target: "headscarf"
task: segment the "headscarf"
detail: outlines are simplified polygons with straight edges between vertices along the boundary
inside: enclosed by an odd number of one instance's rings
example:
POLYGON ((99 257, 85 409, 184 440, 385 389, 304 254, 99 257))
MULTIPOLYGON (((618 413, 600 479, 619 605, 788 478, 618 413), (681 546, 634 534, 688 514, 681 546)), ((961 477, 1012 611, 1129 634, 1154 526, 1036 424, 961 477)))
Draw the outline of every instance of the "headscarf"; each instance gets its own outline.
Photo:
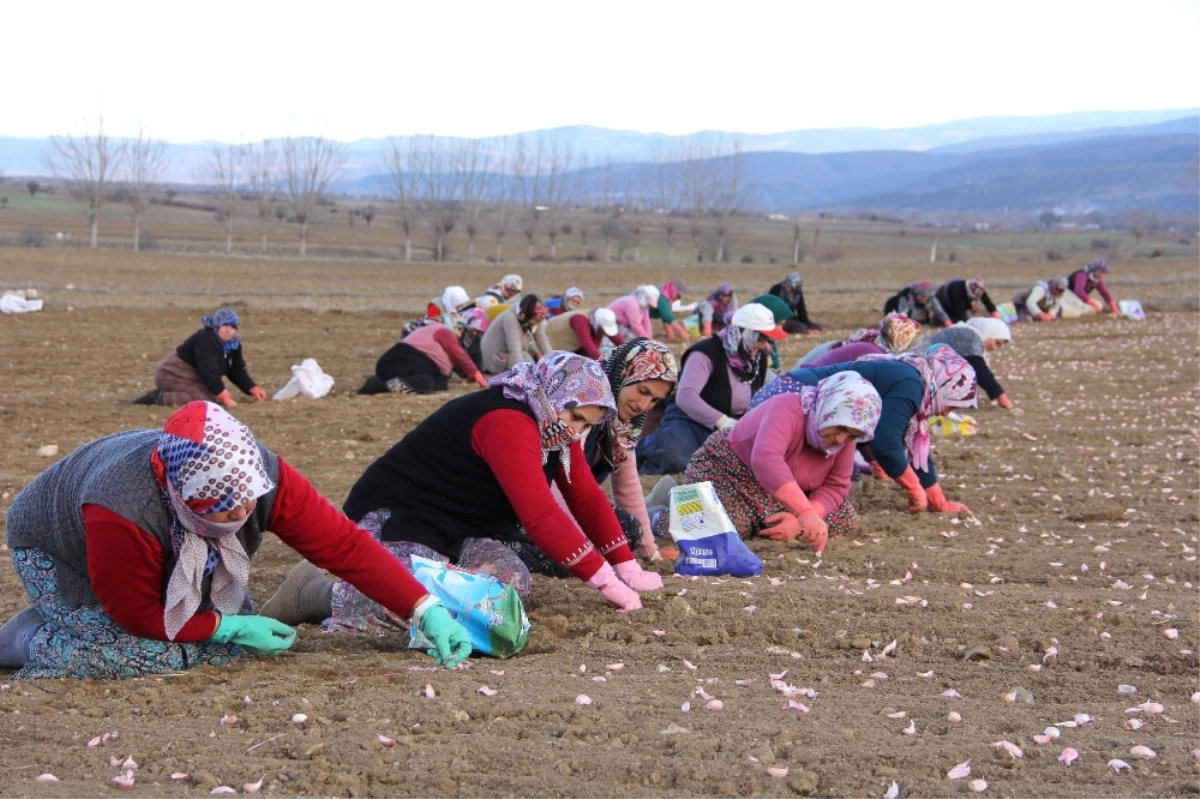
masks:
POLYGON ((977 331, 983 340, 994 339, 1008 342, 1012 340, 1011 330, 1008 324, 1001 320, 990 317, 972 317, 965 322, 977 331))
POLYGON ((470 298, 465 289, 461 286, 448 286, 444 291, 441 300, 444 311, 448 314, 458 311, 460 307, 470 302, 470 298))
POLYGON ((198 401, 185 405, 167 419, 151 461, 170 526, 171 543, 176 561, 168 582, 163 622, 168 639, 172 641, 201 604, 203 577, 212 574, 210 597, 214 607, 224 614, 237 614, 245 597, 250 561, 236 533, 246 522, 218 523, 205 519, 201 514, 225 512, 270 493, 276 486, 266 472, 256 440, 248 428, 215 403, 198 401))
MULTIPOLYGON (((236 329, 241 327, 238 315, 235 311, 229 308, 222 308, 211 315, 203 316, 201 321, 204 327, 216 331, 223 325, 231 325, 236 329)), ((237 350, 240 346, 239 337, 235 335, 232 340, 222 342, 225 354, 237 350)))
POLYGON ((757 371, 758 363, 753 350, 754 344, 758 342, 760 335, 758 331, 729 324, 715 335, 721 340, 726 354, 729 367, 740 382, 745 383, 751 382, 757 371))
POLYGON ((780 283, 783 299, 791 306, 797 305, 802 294, 802 278, 798 271, 790 271, 780 283))
POLYGON ((1047 281, 1047 290, 1051 292, 1065 292, 1068 287, 1068 277, 1061 275, 1053 278, 1047 281))
MULTIPOLYGON (((601 362, 608 380, 615 401, 622 389, 629 385, 657 379, 672 383, 672 391, 678 380, 678 367, 675 357, 667 346, 655 340, 638 337, 616 348, 601 362)), ((618 413, 609 422, 609 435, 605 437, 604 457, 616 470, 627 457, 627 453, 633 450, 640 435, 647 415, 643 414, 627 422, 620 419, 618 413)))
POLYGON ((1086 272, 1089 277, 1095 278, 1096 275, 1106 273, 1110 270, 1109 262, 1104 259, 1098 259, 1088 264, 1086 268, 1086 272))
POLYGON ((481 333, 486 331, 489 324, 486 311, 476 307, 464 310, 460 315, 466 328, 470 330, 474 330, 481 333))
POLYGON ((730 282, 721 282, 718 286, 708 297, 709 301, 720 303, 727 303, 733 294, 733 288, 730 282), (723 294, 727 299, 720 299, 723 294))
POLYGON ((965 284, 967 292, 973 300, 979 300, 985 292, 985 280, 981 277, 973 277, 965 280, 965 284))
POLYGON ((503 277, 499 285, 504 288, 519 292, 523 289, 523 280, 521 276, 517 274, 510 274, 503 277))
POLYGON ((504 397, 527 404, 539 426, 543 465, 547 463, 551 453, 558 451, 566 480, 570 481, 570 446, 574 438, 570 429, 558 416, 564 411, 579 406, 598 406, 606 411, 600 423, 609 422, 616 414, 615 402, 608 379, 599 363, 583 356, 564 351, 553 351, 536 363, 523 362, 489 380, 489 386, 503 386, 504 397))
POLYGON ((661 290, 662 295, 666 296, 669 301, 673 302, 679 299, 682 295, 686 293, 686 285, 681 279, 675 279, 662 285, 661 290))
POLYGON ((911 291, 914 297, 928 299, 932 298, 935 294, 935 290, 932 283, 927 280, 922 280, 909 285, 908 287, 911 291))
POLYGON ((874 344, 889 353, 900 353, 908 350, 919 338, 921 330, 920 325, 905 314, 893 313, 885 316, 877 329, 870 328, 859 330, 842 340, 841 346, 865 342, 874 344))
POLYGON ((657 303, 659 296, 659 289, 655 286, 647 284, 637 287, 634 293, 640 308, 644 310, 657 303))
POLYGON ((789 287, 797 289, 802 288, 802 278, 798 271, 792 271, 787 274, 782 282, 785 287, 789 287))
POLYGON ((805 427, 805 440, 809 446, 825 453, 827 458, 837 454, 842 448, 842 444, 826 450, 820 436, 820 430, 832 426, 842 426, 862 432, 859 442, 872 440, 882 410, 882 400, 877 390, 870 382, 854 371, 842 371, 820 381, 814 386, 804 386, 800 391, 800 402, 806 418, 805 427))
POLYGON ((911 353, 896 355, 877 355, 865 356, 859 361, 894 360, 904 362, 918 371, 925 386, 922 405, 908 423, 904 436, 904 444, 910 463, 916 468, 927 472, 930 443, 929 418, 947 413, 950 408, 973 408, 977 406, 977 378, 970 364, 946 345, 938 344, 929 348, 924 356, 911 353))
POLYGON ((582 290, 577 287, 569 287, 563 295, 563 303, 564 309, 566 308, 570 299, 574 297, 578 297, 581 305, 584 298, 584 294, 582 290))

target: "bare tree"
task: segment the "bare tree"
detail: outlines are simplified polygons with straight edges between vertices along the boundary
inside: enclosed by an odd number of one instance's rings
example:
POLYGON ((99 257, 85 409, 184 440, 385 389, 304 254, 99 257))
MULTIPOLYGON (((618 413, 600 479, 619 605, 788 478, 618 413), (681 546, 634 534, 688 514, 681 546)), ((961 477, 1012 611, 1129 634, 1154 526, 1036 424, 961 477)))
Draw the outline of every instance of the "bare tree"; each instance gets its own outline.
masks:
POLYGON ((260 225, 261 241, 261 254, 265 256, 267 252, 269 219, 273 216, 278 177, 278 155, 269 139, 259 143, 247 145, 245 152, 244 169, 247 183, 254 197, 260 225))
POLYGON ((569 211, 577 194, 580 172, 577 168, 575 156, 571 147, 555 140, 546 149, 545 189, 543 195, 543 203, 546 208, 544 219, 547 237, 550 243, 550 258, 556 261, 558 237, 564 233, 563 218, 569 211))
POLYGON ((740 141, 734 140, 730 142, 718 142, 720 155, 713 159, 714 183, 713 211, 716 218, 717 247, 716 262, 723 262, 727 258, 729 241, 734 232, 734 223, 737 215, 748 203, 746 180, 746 159, 740 141))
POLYGON ((133 137, 126 142, 126 156, 123 173, 128 188, 134 226, 133 233, 133 251, 140 251, 140 222, 142 216, 149 206, 151 189, 161 178, 168 164, 166 156, 167 142, 150 138, 149 132, 139 125, 133 137))
POLYGON ((698 263, 701 259, 701 244, 703 232, 703 222, 710 208, 714 192, 713 149, 707 139, 698 139, 683 142, 678 146, 675 158, 678 165, 682 206, 688 215, 688 230, 692 241, 694 257, 698 263))
POLYGON ((521 230, 526 239, 528 258, 532 261, 534 242, 540 223, 541 215, 546 208, 543 203, 544 179, 544 140, 539 137, 531 150, 523 135, 517 135, 512 165, 515 183, 515 197, 522 211, 520 223, 521 230))
POLYGON ((415 204, 418 192, 415 172, 412 165, 413 149, 409 142, 399 137, 390 137, 385 146, 382 158, 389 181, 389 190, 396 202, 398 213, 398 225, 404 235, 404 262, 412 262, 412 235, 417 223, 417 212, 415 204))
POLYGON ((412 163, 417 173, 421 201, 428 206, 431 213, 435 240, 433 251, 434 260, 441 262, 445 259, 447 238, 457 225, 459 212, 458 191, 460 187, 458 170, 461 166, 449 143, 432 135, 418 137, 414 142, 411 152, 413 156, 412 163))
POLYGON ((101 116, 93 133, 84 122, 80 135, 53 136, 50 143, 51 148, 46 160, 51 173, 69 182, 88 203, 88 214, 90 222, 90 247, 95 250, 98 246, 98 214, 104 204, 110 183, 120 170, 125 156, 125 147, 122 142, 114 141, 104 132, 103 117, 101 116))
POLYGON ((658 147, 654 153, 655 177, 655 195, 657 206, 657 212, 661 214, 668 261, 674 261, 674 238, 678 231, 678 224, 675 212, 679 207, 680 196, 679 173, 679 165, 671 159, 669 151, 664 147, 658 147))
POLYGON ((32 200, 40 189, 42 184, 34 179, 26 182, 26 188, 32 200))
POLYGON ((474 261, 475 242, 480 230, 481 218, 486 194, 494 165, 494 157, 484 146, 483 141, 478 139, 460 139, 455 152, 455 170, 458 176, 463 227, 468 239, 467 261, 474 261))
POLYGON ((216 194, 217 218, 222 225, 225 233, 225 253, 231 255, 234 225, 239 199, 239 188, 241 184, 246 163, 246 152, 243 147, 233 144, 213 145, 202 165, 205 179, 212 184, 216 194))
POLYGON ((340 143, 321 137, 289 137, 283 141, 281 156, 281 168, 289 200, 300 228, 300 254, 303 258, 307 253, 308 228, 312 221, 313 209, 345 162, 345 153, 340 143))

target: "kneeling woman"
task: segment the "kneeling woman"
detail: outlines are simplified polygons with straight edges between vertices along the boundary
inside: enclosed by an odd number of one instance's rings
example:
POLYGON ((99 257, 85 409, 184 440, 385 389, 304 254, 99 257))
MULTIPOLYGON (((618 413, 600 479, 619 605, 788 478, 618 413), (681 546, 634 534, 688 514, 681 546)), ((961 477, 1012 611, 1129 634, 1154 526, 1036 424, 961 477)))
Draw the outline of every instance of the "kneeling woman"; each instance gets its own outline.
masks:
MULTIPOLYGON (((802 535, 820 554, 829 536, 858 532, 858 515, 848 500, 856 442, 871 440, 883 406, 879 394, 869 382, 854 372, 835 374, 795 393, 776 395, 749 412, 730 429, 717 432, 693 456, 684 475, 685 483, 710 481, 739 535, 744 538, 756 534, 778 540, 790 540, 802 535)), ((658 516, 659 534, 666 534, 669 513, 658 516)))
POLYGON ((713 430, 731 427, 746 411, 752 396, 765 382, 770 341, 786 338, 786 333, 778 327, 770 310, 758 303, 749 303, 735 312, 729 324, 716 335, 704 338, 689 348, 683 355, 678 393, 668 403, 661 423, 655 431, 639 440, 636 449, 640 472, 646 474, 666 474, 683 472, 690 458, 713 430))
POLYGON ((189 403, 166 420, 162 430, 133 430, 87 443, 41 474, 17 496, 7 514, 7 542, 18 575, 33 603, 0 629, 0 667, 19 668, 17 679, 64 677, 107 679, 135 677, 233 661, 243 652, 273 656, 292 645, 295 631, 271 618, 252 614, 247 587, 250 562, 268 529, 313 562, 358 585, 392 613, 417 625, 436 645, 436 658, 451 667, 471 653, 468 634, 426 590, 370 536, 333 508, 298 471, 256 441, 250 430, 213 403, 189 403))
POLYGON ((1006 410, 1011 409, 1013 404, 992 371, 987 354, 998 350, 1012 339, 1010 327, 1001 320, 988 317, 973 317, 965 323, 960 323, 933 333, 923 342, 924 346, 943 344, 951 348, 971 365, 975 372, 979 387, 985 391, 990 399, 1006 410))
POLYGON ((882 412, 872 442, 864 448, 876 477, 894 479, 908 493, 908 509, 912 514, 924 511, 950 512, 971 511, 967 506, 946 499, 940 487, 930 451, 931 433, 928 420, 956 408, 974 408, 977 404, 977 381, 972 367, 948 347, 939 345, 929 349, 925 355, 869 356, 853 362, 816 368, 795 369, 773 381, 754 397, 750 407, 755 408, 779 393, 794 393, 841 372, 857 372, 875 387, 882 400, 882 412))
MULTIPOLYGON (((661 587, 661 579, 640 569, 606 497, 591 474, 581 445, 588 428, 611 420, 616 412, 608 381, 598 362, 559 350, 535 364, 525 363, 491 379, 489 389, 453 399, 428 417, 367 469, 350 491, 343 510, 376 535, 397 559, 415 555, 454 563, 467 570, 492 573, 528 600, 533 585, 530 573, 516 553, 504 544, 518 534, 519 523, 535 546, 623 612, 642 607, 634 587, 661 587), (559 487, 578 526, 556 503, 549 488, 552 481, 559 487)), ((379 621, 381 610, 352 587, 334 590, 331 628, 368 629, 379 621)))
MULTIPOLYGON (((428 321, 394 345, 377 360, 374 376, 369 377, 358 392, 361 396, 388 392, 414 394, 427 394, 448 389, 448 379, 454 369, 482 387, 487 387, 487 382, 452 330, 442 323, 428 321)), ((464 333, 470 329, 465 319, 460 323, 464 333)))
POLYGON ((908 351, 920 338, 921 326, 905 314, 893 313, 884 317, 878 328, 860 329, 846 338, 818 346, 801 358, 796 368, 825 366, 840 363, 850 362, 869 355, 898 354, 908 351))
POLYGON ((233 309, 223 308, 211 315, 202 317, 203 327, 194 333, 158 364, 155 373, 156 389, 135 400, 135 404, 178 406, 195 401, 217 402, 228 408, 238 405, 224 385, 223 378, 227 378, 245 393, 260 401, 267 400, 266 392, 256 384, 247 371, 239 336, 239 317, 233 309))

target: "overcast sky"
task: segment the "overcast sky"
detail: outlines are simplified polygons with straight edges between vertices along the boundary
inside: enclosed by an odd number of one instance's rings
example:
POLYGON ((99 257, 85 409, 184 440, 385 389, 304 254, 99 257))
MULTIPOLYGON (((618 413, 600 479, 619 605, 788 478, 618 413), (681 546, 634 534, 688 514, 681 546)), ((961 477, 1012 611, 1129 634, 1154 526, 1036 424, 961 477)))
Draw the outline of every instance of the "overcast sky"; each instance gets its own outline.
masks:
POLYGON ((708 129, 758 133, 851 126, 896 128, 981 116, 1054 114, 1072 111, 1183 108, 1200 104, 1200 0, 1054 0, 859 2, 725 0, 704 3, 667 0, 382 2, 94 2, 8 2, 0 15, 5 78, 0 87, 0 135, 37 137, 75 131, 101 113, 109 132, 123 136, 141 123, 156 137, 178 142, 206 140, 247 141, 292 134, 321 134, 344 141, 397 134, 494 135, 573 124, 676 134, 708 129))

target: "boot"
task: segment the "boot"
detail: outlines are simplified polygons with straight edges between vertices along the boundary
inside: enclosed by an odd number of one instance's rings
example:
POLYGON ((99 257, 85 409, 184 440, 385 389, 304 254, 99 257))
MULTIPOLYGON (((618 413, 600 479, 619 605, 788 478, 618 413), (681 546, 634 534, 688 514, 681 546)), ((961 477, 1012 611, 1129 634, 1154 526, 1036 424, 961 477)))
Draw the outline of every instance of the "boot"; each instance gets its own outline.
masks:
POLYGON ((335 581, 328 579, 320 568, 304 559, 292 569, 275 593, 262 607, 261 615, 273 618, 286 624, 293 625, 306 622, 319 623, 332 615, 332 588, 335 581))
POLYGON ((34 607, 27 607, 14 616, 0 628, 0 668, 18 669, 26 665, 30 656, 30 646, 33 636, 45 623, 44 619, 34 607))
POLYGON ((659 480, 646 498, 645 503, 647 507, 662 506, 669 506, 670 502, 670 489, 676 486, 674 478, 669 475, 665 475, 659 480))
POLYGON ((131 404, 144 405, 163 405, 163 394, 161 390, 156 388, 133 400, 131 404))
POLYGON ((392 378, 386 381, 387 390, 393 393, 416 394, 417 392, 406 382, 401 378, 392 378))

